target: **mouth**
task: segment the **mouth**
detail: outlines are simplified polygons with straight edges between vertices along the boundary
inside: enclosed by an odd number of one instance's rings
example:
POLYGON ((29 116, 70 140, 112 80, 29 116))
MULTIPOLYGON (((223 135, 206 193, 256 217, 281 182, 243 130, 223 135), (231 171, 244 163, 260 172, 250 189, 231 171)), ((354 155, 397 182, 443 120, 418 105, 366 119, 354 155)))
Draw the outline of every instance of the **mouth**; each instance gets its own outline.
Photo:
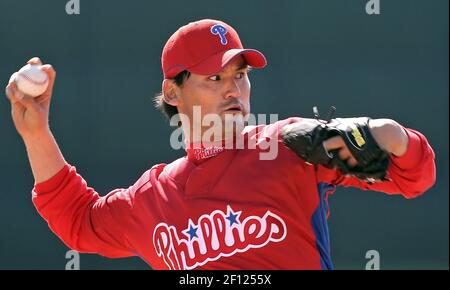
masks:
POLYGON ((239 105, 233 105, 224 110, 225 112, 232 113, 242 113, 242 107, 239 105))

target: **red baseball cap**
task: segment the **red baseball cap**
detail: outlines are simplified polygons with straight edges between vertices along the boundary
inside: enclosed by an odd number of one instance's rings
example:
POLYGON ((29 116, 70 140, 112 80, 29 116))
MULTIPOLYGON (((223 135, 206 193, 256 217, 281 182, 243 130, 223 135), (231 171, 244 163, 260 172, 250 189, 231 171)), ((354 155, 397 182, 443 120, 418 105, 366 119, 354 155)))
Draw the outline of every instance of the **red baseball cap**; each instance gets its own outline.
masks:
POLYGON ((219 20, 203 19, 203 20, 192 22, 178 29, 169 39, 164 47, 161 60, 164 78, 169 79, 174 77, 179 73, 185 70, 196 74, 205 75, 212 75, 219 72, 235 57, 239 55, 243 55, 248 65, 254 68, 263 68, 267 64, 266 59, 262 53, 254 49, 244 49, 237 32, 229 25, 219 20))

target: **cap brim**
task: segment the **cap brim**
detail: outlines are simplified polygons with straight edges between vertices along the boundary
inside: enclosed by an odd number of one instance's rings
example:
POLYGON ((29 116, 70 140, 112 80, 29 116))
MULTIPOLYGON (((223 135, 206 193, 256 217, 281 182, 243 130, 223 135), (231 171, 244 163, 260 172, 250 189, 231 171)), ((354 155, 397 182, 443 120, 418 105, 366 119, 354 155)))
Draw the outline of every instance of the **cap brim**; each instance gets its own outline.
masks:
POLYGON ((232 60, 237 56, 242 55, 245 59, 248 65, 254 68, 262 68, 266 66, 267 62, 265 57, 262 53, 257 50, 253 49, 229 49, 231 50, 224 51, 212 56, 198 64, 194 66, 186 69, 189 71, 196 74, 205 75, 211 75, 215 74, 219 72, 232 60))

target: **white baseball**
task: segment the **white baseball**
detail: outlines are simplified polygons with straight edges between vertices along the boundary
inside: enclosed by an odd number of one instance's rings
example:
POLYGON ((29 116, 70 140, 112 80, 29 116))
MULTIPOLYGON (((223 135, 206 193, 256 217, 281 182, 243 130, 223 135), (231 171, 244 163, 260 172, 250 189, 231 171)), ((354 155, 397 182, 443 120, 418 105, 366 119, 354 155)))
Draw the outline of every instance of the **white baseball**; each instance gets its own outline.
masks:
POLYGON ((18 71, 15 78, 15 81, 19 90, 25 94, 30 96, 35 97, 42 95, 46 90, 49 82, 47 74, 40 69, 38 65, 33 65, 27 64, 18 71))

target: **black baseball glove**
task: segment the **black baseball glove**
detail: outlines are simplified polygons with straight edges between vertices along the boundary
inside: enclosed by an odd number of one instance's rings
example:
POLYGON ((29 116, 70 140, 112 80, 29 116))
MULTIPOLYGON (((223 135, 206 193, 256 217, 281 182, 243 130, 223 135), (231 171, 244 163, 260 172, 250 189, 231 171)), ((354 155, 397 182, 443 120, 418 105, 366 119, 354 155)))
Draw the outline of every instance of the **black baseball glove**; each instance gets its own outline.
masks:
POLYGON ((300 157, 310 164, 320 164, 329 168, 336 168, 346 175, 352 175, 366 182, 371 183, 378 181, 387 181, 386 175, 389 164, 389 155, 385 150, 381 149, 371 134, 368 124, 370 118, 366 117, 356 118, 342 118, 330 119, 336 108, 332 107, 328 121, 320 120, 318 112, 316 107, 313 108, 316 119, 305 119, 300 122, 287 125, 283 128, 281 134, 283 143, 300 157), (340 159, 338 154, 339 150, 332 150, 328 152, 323 145, 324 141, 335 136, 341 136, 353 156, 357 160, 358 165, 354 167, 349 167, 346 161, 340 159))

